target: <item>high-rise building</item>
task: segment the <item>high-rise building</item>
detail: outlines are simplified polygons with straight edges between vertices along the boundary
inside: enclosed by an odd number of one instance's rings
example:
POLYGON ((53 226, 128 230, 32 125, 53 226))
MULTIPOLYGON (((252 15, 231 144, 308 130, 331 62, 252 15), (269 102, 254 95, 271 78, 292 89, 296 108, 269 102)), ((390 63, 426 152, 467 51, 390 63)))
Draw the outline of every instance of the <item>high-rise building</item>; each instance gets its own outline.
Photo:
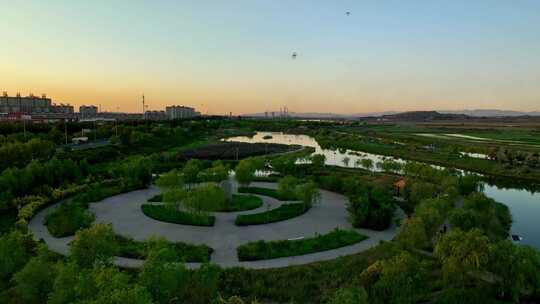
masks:
POLYGON ((4 113, 8 114, 13 113, 21 113, 26 115, 30 115, 33 119, 43 120, 66 119, 72 119, 74 111, 73 106, 66 104, 53 104, 51 99, 44 94, 40 97, 32 94, 28 96, 22 97, 19 93, 14 96, 10 96, 4 91, 1 97, 0 95, 0 113, 4 113))
POLYGON ((98 107, 93 105, 88 106, 84 105, 83 105, 79 107, 80 118, 83 119, 92 118, 97 117, 98 113, 98 107))
POLYGON ((186 119, 195 117, 200 116, 200 113, 196 111, 195 110, 194 108, 183 106, 170 106, 166 107, 166 112, 168 119, 172 120, 177 119, 186 119))
POLYGON ((168 118, 167 113, 164 111, 146 111, 144 114, 144 119, 147 120, 160 121, 169 119, 168 118))

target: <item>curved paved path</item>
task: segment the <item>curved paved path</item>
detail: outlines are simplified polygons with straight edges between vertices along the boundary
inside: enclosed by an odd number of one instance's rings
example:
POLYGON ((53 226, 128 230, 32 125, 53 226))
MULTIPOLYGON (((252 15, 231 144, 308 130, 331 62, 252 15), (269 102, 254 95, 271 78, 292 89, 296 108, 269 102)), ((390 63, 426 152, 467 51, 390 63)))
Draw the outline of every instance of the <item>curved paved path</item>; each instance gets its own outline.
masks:
MULTIPOLYGON (((333 259, 363 251, 377 245, 381 240, 388 241, 394 237, 397 229, 393 226, 382 232, 364 229, 354 229, 370 238, 356 244, 332 250, 299 256, 248 262, 239 262, 236 251, 237 247, 248 242, 263 240, 283 240, 301 237, 309 238, 319 234, 325 234, 336 228, 353 229, 347 220, 346 197, 336 193, 321 190, 321 201, 304 214, 292 219, 263 225, 239 226, 234 225, 234 220, 238 214, 258 213, 275 208, 284 203, 270 197, 260 196, 263 200, 263 206, 257 209, 241 212, 215 213, 216 219, 215 226, 211 227, 188 226, 162 222, 149 218, 142 213, 140 206, 153 196, 161 192, 156 187, 118 195, 90 205, 90 210, 96 214, 96 222, 111 223, 116 233, 142 242, 152 236, 164 237, 171 241, 180 241, 195 244, 205 244, 215 249, 210 261, 223 267, 240 266, 250 268, 275 268, 333 259)), ((36 239, 43 239, 53 251, 66 255, 69 250, 68 244, 74 237, 54 238, 43 224, 44 217, 56 204, 39 212, 28 224, 36 239)), ((119 257, 114 261, 119 267, 140 267, 144 261, 119 257)), ((251 185, 276 189, 276 184, 258 182, 251 185)), ((199 263, 186 263, 189 268, 199 267, 199 263)))

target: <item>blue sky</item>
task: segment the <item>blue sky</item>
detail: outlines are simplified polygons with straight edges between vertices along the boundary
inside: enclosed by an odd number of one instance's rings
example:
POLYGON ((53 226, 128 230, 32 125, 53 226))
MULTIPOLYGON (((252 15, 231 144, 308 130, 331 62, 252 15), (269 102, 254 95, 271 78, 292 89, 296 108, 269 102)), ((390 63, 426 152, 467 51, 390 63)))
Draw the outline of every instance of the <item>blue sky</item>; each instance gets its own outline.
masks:
POLYGON ((391 110, 496 108, 540 111, 540 1, 234 1, 21 1, 17 3, 1 0, 0 34, 4 42, 0 52, 0 65, 5 72, 0 75, 0 89, 13 93, 48 93, 53 99, 74 104, 100 104, 107 110, 140 111, 140 95, 144 92, 152 109, 159 109, 169 104, 188 104, 211 113, 242 113, 277 109, 286 103, 291 111, 310 111, 346 113, 391 110), (296 61, 291 58, 292 52, 299 53, 296 61))

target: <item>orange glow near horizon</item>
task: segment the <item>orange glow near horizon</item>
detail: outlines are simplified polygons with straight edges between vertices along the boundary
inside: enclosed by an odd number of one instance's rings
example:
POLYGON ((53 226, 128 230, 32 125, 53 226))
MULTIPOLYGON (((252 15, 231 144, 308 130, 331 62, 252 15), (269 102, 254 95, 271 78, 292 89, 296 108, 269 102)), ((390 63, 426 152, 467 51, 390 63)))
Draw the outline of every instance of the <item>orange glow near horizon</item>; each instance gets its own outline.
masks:
POLYGON ((347 114, 390 111, 429 110, 496 109, 527 111, 540 111, 540 17, 536 13, 540 7, 538 3, 515 5, 504 2, 451 2, 442 7, 428 3, 407 3, 295 1, 286 5, 262 1, 234 1, 206 3, 181 3, 166 1, 158 3, 106 2, 36 1, 4 5, 0 32, 3 42, 0 52, 0 90, 13 94, 45 93, 56 103, 70 103, 77 110, 80 105, 101 105, 102 111, 141 112, 143 92, 150 110, 162 110, 168 105, 186 105, 208 114, 243 114, 278 110, 286 105, 290 112, 311 112, 347 114), (353 13, 347 17, 343 15, 343 3, 353 13), (292 51, 299 54, 295 59, 291 58, 292 51))

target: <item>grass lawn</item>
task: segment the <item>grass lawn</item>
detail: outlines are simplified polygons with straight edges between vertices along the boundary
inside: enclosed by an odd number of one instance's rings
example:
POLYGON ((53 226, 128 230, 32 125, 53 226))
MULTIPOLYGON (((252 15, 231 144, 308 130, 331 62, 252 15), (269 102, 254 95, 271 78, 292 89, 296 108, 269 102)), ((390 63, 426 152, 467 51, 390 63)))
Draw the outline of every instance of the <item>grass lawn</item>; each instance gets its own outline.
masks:
MULTIPOLYGON (((210 261, 210 257, 213 249, 205 245, 193 245, 181 242, 176 243, 168 242, 168 244, 177 254, 182 262, 200 262, 202 263, 210 261)), ((145 259, 148 254, 148 245, 146 242, 136 241, 132 239, 117 235, 116 239, 118 246, 118 256, 122 257, 140 259, 145 259)))
POLYGON ((338 248, 354 244, 367 239, 367 236, 362 235, 354 231, 348 230, 341 230, 337 229, 327 234, 319 235, 315 237, 298 240, 290 240, 272 241, 268 242, 264 241, 251 242, 237 248, 237 252, 238 256, 241 261, 251 261, 303 255, 311 253, 319 252, 338 248))
POLYGON ((177 224, 189 225, 198 226, 213 226, 215 221, 215 216, 210 216, 194 214, 177 210, 170 209, 163 205, 158 205, 144 204, 140 207, 145 215, 156 220, 166 222, 177 224))
POLYGON ((289 204, 284 204, 277 208, 272 210, 260 213, 244 215, 238 215, 235 221, 235 224, 240 226, 264 224, 286 220, 303 214, 309 210, 303 203, 291 203, 289 204))
POLYGON ((238 192, 243 193, 248 193, 262 195, 271 197, 282 201, 286 201, 297 200, 297 198, 295 197, 285 197, 281 195, 274 189, 259 187, 239 187, 238 192))

